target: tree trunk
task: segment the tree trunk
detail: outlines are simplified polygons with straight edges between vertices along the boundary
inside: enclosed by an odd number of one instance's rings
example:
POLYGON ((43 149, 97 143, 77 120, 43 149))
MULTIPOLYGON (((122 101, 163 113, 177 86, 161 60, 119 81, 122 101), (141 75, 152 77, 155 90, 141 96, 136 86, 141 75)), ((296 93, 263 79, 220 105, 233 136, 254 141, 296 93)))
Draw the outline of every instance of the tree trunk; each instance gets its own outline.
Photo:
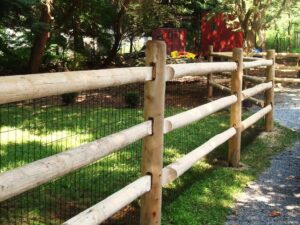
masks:
MULTIPOLYGON (((34 43, 31 52, 30 62, 29 65, 30 73, 38 73, 39 71, 42 60, 48 40, 50 36, 49 27, 47 27, 47 30, 41 33, 37 34, 36 35, 34 43)), ((52 0, 47 0, 42 4, 41 9, 41 15, 40 22, 45 24, 50 25, 51 19, 51 6, 52 0)))
POLYGON ((130 3, 130 0, 124 0, 120 10, 117 15, 114 27, 114 42, 112 47, 106 59, 104 60, 103 65, 105 67, 109 66, 116 57, 119 47, 121 41, 123 36, 123 21, 124 17, 126 14, 127 9, 130 3))
POLYGON ((292 29, 291 17, 290 10, 288 13, 288 35, 287 39, 288 37, 288 42, 287 51, 290 52, 291 50, 291 27, 292 29))
POLYGON ((244 36, 243 47, 244 49, 247 54, 251 52, 251 51, 255 46, 256 40, 256 36, 254 31, 252 30, 248 30, 248 29, 243 32, 244 36))
POLYGON ((263 30, 261 29, 258 33, 258 41, 257 46, 262 48, 263 51, 267 50, 266 49, 266 35, 265 30, 263 30))
POLYGON ((122 34, 115 34, 114 37, 114 43, 108 55, 103 64, 104 68, 105 67, 109 66, 116 57, 119 47, 122 37, 122 34))
POLYGON ((133 53, 133 46, 134 42, 133 44, 134 40, 134 36, 132 36, 134 35, 130 36, 130 54, 133 53))

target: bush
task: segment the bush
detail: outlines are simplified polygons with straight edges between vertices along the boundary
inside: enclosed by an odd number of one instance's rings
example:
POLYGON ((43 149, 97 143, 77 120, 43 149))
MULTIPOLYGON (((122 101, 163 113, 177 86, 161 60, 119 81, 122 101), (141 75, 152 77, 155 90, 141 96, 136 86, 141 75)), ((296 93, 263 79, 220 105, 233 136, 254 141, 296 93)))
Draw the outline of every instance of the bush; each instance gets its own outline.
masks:
POLYGON ((62 99, 62 102, 67 105, 74 103, 75 103, 75 100, 78 95, 78 93, 69 93, 61 95, 62 99))
POLYGON ((131 92, 126 94, 125 94, 124 98, 125 98, 126 105, 130 108, 135 108, 140 104, 140 100, 139 93, 135 92, 131 92))

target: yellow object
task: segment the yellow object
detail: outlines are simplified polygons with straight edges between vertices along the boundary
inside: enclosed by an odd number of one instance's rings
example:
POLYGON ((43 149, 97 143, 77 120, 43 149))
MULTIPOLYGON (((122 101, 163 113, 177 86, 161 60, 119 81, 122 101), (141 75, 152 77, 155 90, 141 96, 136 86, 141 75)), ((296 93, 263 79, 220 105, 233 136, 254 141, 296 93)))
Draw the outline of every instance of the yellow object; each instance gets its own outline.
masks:
POLYGON ((182 58, 195 59, 196 55, 190 52, 184 52, 172 51, 171 54, 171 58, 175 59, 180 58, 182 58))
POLYGON ((187 51, 186 57, 190 59, 193 59, 197 56, 195 54, 188 52, 187 51))
POLYGON ((178 51, 172 51, 171 53, 171 57, 174 58, 178 58, 178 51))

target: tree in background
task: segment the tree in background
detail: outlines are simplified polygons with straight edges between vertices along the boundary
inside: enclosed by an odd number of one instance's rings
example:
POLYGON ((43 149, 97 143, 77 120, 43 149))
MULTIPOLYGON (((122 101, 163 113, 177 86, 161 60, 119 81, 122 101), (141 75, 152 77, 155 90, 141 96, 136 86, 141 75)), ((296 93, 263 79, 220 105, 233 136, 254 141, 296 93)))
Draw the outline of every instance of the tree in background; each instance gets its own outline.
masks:
POLYGON ((42 60, 48 40, 50 36, 50 23, 52 18, 51 15, 52 0, 43 0, 45 1, 41 2, 39 6, 40 10, 40 18, 38 22, 33 25, 32 30, 35 35, 35 39, 32 47, 30 59, 29 66, 30 73, 35 73, 39 72, 42 60))
POLYGON ((265 37, 265 31, 271 26, 274 21, 280 17, 282 13, 286 8, 287 4, 287 0, 228 0, 224 0, 219 2, 220 3, 214 10, 214 12, 224 12, 228 19, 228 25, 232 27, 236 30, 239 30, 243 32, 244 40, 244 49, 248 52, 255 47, 260 47, 265 49, 266 38, 265 37))

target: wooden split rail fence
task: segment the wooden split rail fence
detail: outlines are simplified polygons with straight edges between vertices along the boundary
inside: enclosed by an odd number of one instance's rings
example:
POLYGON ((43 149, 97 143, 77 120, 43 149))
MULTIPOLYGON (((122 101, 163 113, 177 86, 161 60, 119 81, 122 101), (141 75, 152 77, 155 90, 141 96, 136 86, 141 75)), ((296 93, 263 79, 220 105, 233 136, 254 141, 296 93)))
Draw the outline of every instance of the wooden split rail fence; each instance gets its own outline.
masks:
POLYGON ((164 42, 156 41, 147 42, 146 61, 148 66, 136 68, 107 69, 103 70, 57 73, 0 77, 0 103, 2 104, 60 94, 115 86, 132 83, 144 82, 144 117, 145 121, 137 125, 94 141, 66 151, 28 164, 0 174, 0 202, 56 179, 99 160, 104 157, 117 151, 130 144, 143 138, 141 177, 97 204, 75 216, 64 223, 66 225, 100 224, 119 210, 141 196, 141 214, 140 225, 161 224, 162 187, 176 179, 193 166, 196 162, 220 145, 229 140, 228 162, 231 166, 238 167, 240 159, 241 133, 265 115, 265 129, 270 132, 273 126, 274 88, 274 51, 268 51, 268 59, 251 62, 243 62, 242 49, 234 49, 233 54, 234 62, 217 62, 171 65, 166 65, 166 48, 164 42), (170 117, 164 119, 164 110, 166 81, 185 76, 196 76, 205 75, 219 72, 232 72, 232 86, 230 90, 230 95, 170 117), (163 168, 164 134, 197 121, 227 107, 230 107, 230 128, 212 138, 202 145, 171 164, 163 168), (246 90, 242 90, 243 69, 258 66, 267 66, 267 82, 246 90), (242 101, 263 91, 266 92, 265 107, 245 120, 241 120, 242 110, 242 101))
MULTIPOLYGON (((232 52, 214 52, 213 50, 213 46, 209 46, 209 61, 213 62, 213 58, 216 57, 220 59, 221 61, 232 60, 232 52)), ((261 57, 268 57, 268 53, 266 52, 262 52, 260 53, 252 53, 251 56, 246 56, 242 59, 245 61, 252 61, 255 65, 254 61, 260 61, 264 58, 261 57)), ((298 60, 297 66, 299 66, 300 58, 300 53, 275 53, 276 58, 297 58, 298 60)), ((292 78, 276 77, 274 82, 299 84, 300 82, 300 78, 292 78)), ((257 78, 252 76, 246 75, 244 75, 244 80, 248 80, 255 83, 262 83, 266 80, 262 78, 257 78)), ((212 87, 209 87, 209 91, 208 95, 212 97, 212 87)), ((254 99, 250 99, 250 101, 254 102, 252 103, 257 103, 256 101, 252 101, 254 99)), ((252 66, 249 63, 248 66, 252 66)), ((248 67, 244 67, 245 70, 248 67)))

